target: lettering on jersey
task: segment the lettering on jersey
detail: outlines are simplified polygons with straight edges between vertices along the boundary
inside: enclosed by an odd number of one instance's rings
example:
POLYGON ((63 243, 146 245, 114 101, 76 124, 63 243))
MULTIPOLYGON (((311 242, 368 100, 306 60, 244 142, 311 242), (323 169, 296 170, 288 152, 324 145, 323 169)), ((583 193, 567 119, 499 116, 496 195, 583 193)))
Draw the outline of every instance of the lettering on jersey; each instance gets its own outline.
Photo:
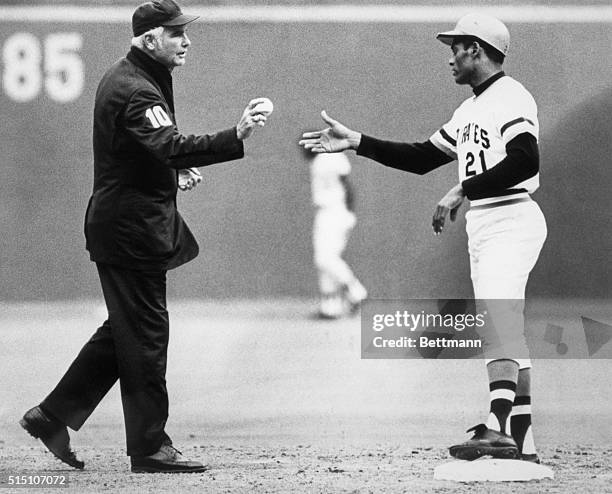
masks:
POLYGON ((154 128, 158 128, 168 126, 172 126, 173 124, 169 116, 161 106, 157 105, 153 107, 146 110, 145 115, 149 120, 154 128))
POLYGON ((480 129, 480 138, 482 142, 482 147, 487 150, 490 146, 490 142, 488 136, 488 132, 484 129, 480 129))
POLYGON ((470 135, 471 123, 469 123, 464 127, 460 143, 464 143, 469 140, 470 135))
POLYGON ((488 132, 475 123, 468 123, 463 129, 461 133, 461 138, 460 143, 464 143, 472 140, 476 144, 480 144, 482 148, 487 149, 490 147, 490 142, 488 136, 488 132))

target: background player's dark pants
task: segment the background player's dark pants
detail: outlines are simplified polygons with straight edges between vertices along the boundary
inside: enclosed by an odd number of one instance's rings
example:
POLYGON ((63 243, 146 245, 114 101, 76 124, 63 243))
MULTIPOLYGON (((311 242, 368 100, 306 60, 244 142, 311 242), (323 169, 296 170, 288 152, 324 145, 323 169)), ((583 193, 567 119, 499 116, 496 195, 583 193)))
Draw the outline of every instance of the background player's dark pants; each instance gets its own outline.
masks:
POLYGON ((156 452, 163 442, 170 441, 164 430, 168 414, 168 398, 165 378, 169 332, 169 321, 166 306, 166 271, 151 272, 133 271, 98 263, 98 270, 109 317, 84 346, 56 387, 42 403, 43 407, 72 429, 78 430, 83 424, 115 382, 119 379, 125 422, 128 456, 145 456, 156 452))

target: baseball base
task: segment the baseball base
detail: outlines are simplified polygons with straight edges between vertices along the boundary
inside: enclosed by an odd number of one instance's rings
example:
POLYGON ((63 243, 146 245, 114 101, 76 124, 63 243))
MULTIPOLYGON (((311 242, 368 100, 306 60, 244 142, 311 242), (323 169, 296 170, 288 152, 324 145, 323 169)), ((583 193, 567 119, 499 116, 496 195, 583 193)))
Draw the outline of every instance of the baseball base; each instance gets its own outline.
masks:
POLYGON ((455 460, 438 466, 434 469, 434 480, 448 480, 460 482, 493 481, 505 482, 514 481, 524 481, 539 480, 547 478, 554 479, 554 474, 551 468, 542 465, 525 461, 501 459, 482 458, 474 461, 455 460))

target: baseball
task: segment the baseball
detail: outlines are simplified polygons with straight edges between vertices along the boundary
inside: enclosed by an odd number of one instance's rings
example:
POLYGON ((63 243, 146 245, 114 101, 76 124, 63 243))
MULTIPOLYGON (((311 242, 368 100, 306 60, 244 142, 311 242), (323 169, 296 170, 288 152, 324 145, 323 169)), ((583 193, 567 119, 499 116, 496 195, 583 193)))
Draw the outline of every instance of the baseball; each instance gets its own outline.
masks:
POLYGON ((270 115, 273 111, 274 107, 272 102, 270 99, 266 98, 260 98, 262 101, 255 106, 254 108, 257 112, 262 114, 266 116, 270 115))

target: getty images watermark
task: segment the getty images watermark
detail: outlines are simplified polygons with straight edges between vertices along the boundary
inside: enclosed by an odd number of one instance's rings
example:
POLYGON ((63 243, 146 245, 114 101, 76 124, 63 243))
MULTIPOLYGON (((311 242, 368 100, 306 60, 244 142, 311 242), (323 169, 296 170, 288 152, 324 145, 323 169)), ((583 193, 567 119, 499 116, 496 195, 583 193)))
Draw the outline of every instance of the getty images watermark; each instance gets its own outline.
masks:
POLYGON ((420 299, 405 300, 367 300, 362 307, 361 320, 361 340, 362 358, 370 359, 391 358, 422 358, 449 359, 482 357, 495 358, 612 358, 612 328, 608 325, 583 316, 575 317, 566 313, 560 315, 553 310, 525 311, 525 302, 521 300, 420 299), (572 326, 567 331, 564 326, 572 326), (579 325, 583 328, 573 328, 579 325))

